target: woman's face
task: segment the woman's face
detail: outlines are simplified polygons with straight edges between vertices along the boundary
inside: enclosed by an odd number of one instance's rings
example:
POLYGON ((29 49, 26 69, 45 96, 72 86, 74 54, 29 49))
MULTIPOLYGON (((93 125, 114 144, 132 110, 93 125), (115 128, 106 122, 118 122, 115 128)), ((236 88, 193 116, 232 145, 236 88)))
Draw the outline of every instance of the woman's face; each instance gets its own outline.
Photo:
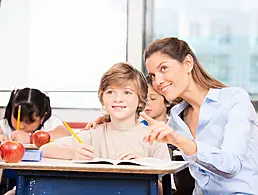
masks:
MULTIPOLYGON (((25 121, 27 120, 20 121, 20 126, 19 130, 22 130, 29 133, 34 131, 40 126, 41 122, 41 121, 40 117, 34 116, 34 120, 33 122, 25 121)), ((13 115, 12 113, 11 121, 13 128, 17 129, 17 120, 13 115)))
POLYGON ((186 60, 182 63, 169 57, 168 55, 162 54, 158 52, 153 54, 146 60, 146 67, 152 79, 154 88, 160 93, 165 96, 168 101, 171 101, 177 98, 177 97, 181 97, 184 92, 188 89, 190 82, 190 74, 192 66, 190 66, 188 61, 186 61, 186 60))

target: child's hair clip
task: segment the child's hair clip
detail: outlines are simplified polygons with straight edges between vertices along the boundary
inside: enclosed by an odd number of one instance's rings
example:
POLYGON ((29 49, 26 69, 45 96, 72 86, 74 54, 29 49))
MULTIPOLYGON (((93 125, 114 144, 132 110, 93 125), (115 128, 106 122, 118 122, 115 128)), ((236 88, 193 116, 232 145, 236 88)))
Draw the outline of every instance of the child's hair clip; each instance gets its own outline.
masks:
POLYGON ((14 89, 14 94, 16 94, 19 89, 17 88, 14 89))

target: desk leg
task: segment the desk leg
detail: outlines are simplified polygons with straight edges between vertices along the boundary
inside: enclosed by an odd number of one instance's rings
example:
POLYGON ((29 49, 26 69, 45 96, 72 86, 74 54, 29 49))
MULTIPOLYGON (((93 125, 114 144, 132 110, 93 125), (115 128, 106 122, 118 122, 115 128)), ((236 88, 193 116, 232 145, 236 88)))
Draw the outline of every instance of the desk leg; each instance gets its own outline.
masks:
POLYGON ((162 177, 162 181, 163 195, 172 195, 171 179, 171 175, 169 174, 167 174, 162 177))
POLYGON ((14 194, 19 195, 24 195, 25 193, 24 188, 25 184, 25 180, 24 176, 17 176, 16 185, 16 193, 14 194))

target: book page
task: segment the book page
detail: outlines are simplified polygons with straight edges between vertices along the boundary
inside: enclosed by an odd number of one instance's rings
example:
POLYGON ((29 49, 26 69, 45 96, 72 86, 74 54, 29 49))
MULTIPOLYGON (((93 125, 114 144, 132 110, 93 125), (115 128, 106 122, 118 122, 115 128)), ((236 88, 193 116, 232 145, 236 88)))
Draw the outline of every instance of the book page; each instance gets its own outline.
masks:
POLYGON ((89 164, 111 164, 115 165, 120 162, 115 160, 109 159, 99 158, 95 158, 91 160, 72 160, 73 163, 89 164))
POLYGON ((105 164, 122 165, 138 165, 142 166, 159 167, 167 167, 172 165, 174 163, 171 161, 167 161, 155 158, 147 157, 143 157, 145 158, 141 158, 129 160, 116 160, 100 158, 95 158, 91 160, 73 160, 71 161, 75 163, 90 164, 105 164))
POLYGON ((155 158, 147 157, 143 157, 145 158, 141 158, 129 160, 123 160, 119 161, 118 165, 124 165, 128 164, 137 165, 145 166, 156 167, 167 167, 172 165, 172 161, 167 161, 155 158))

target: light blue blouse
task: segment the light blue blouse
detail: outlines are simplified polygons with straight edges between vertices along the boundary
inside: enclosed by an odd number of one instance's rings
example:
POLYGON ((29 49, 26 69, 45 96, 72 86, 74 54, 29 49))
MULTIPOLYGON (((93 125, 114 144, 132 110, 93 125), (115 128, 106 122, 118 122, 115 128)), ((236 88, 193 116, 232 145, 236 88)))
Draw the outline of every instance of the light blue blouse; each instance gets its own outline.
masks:
POLYGON ((196 181, 195 194, 210 194, 214 195, 221 194, 225 195, 232 194, 253 194, 258 195, 258 125, 257 116, 249 97, 248 93, 241 88, 231 87, 232 88, 210 89, 200 108, 199 120, 196 138, 193 138, 188 127, 180 117, 180 113, 187 107, 188 103, 184 102, 173 107, 171 111, 171 117, 168 123, 172 128, 182 135, 194 140, 197 144, 197 153, 191 156, 183 155, 183 158, 189 162, 190 172, 196 181))

